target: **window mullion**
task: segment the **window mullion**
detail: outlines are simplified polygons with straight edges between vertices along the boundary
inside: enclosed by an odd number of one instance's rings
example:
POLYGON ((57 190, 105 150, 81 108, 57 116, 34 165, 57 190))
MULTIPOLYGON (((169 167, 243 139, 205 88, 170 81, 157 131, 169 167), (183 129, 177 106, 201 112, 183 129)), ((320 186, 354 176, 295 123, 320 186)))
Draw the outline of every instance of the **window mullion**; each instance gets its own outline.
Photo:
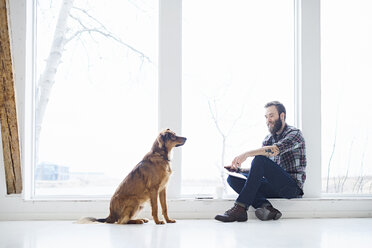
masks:
POLYGON ((295 114, 299 115, 296 123, 302 130, 306 140, 307 165, 307 179, 305 185, 305 189, 306 197, 320 197, 321 187, 321 97, 320 66, 320 0, 295 0, 296 34, 295 33, 296 52, 295 79, 296 88, 295 86, 296 101, 295 105, 297 109, 295 114))
MULTIPOLYGON (((181 41, 182 1, 180 0, 160 0, 159 5, 159 79, 158 81, 159 85, 158 89, 159 129, 169 128, 181 135, 182 101, 181 83, 182 73, 182 48, 181 41)), ((180 195, 181 187, 181 149, 175 149, 172 161, 172 167, 173 173, 168 190, 168 196, 174 198, 180 195)))

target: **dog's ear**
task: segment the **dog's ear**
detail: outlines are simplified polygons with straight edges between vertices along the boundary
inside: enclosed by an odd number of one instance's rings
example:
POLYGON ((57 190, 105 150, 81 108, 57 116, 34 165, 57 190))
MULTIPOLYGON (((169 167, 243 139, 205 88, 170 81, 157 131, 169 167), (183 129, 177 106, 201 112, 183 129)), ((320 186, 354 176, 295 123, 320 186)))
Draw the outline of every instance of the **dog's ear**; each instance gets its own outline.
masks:
POLYGON ((159 148, 162 148, 165 143, 167 138, 168 138, 168 133, 160 133, 157 139, 159 146, 159 148))
POLYGON ((165 144, 167 140, 169 140, 171 135, 169 131, 171 130, 169 129, 167 129, 165 130, 159 134, 158 138, 157 139, 158 145, 159 143, 159 148, 162 148, 165 144))
POLYGON ((162 148, 163 144, 163 140, 162 136, 164 135, 160 134, 159 133, 157 140, 157 141, 159 148, 162 148))

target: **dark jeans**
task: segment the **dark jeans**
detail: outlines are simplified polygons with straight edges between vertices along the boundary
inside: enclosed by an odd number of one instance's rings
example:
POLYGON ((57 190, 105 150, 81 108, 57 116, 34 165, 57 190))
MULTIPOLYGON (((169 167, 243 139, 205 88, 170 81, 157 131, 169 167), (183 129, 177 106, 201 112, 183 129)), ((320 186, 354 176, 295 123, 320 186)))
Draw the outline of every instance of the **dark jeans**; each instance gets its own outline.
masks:
POLYGON ((248 208, 250 206, 257 208, 261 207, 263 203, 270 203, 266 198, 285 198, 289 199, 294 198, 298 198, 302 196, 303 192, 299 187, 294 179, 283 169, 277 164, 265 156, 257 156, 252 160, 251 168, 248 174, 244 174, 247 176, 247 180, 231 176, 226 179, 229 184, 239 195, 236 202, 243 204, 248 208))

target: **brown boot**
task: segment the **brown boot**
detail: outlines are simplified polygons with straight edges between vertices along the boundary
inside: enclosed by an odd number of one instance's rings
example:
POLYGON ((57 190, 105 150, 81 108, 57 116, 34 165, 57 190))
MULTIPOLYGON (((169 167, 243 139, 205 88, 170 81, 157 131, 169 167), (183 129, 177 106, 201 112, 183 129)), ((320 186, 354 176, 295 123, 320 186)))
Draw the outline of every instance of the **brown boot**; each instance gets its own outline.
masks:
POLYGON ((240 222, 247 221, 248 217, 247 216, 247 212, 245 208, 237 204, 235 204, 232 208, 228 210, 222 215, 216 215, 215 218, 216 220, 224 222, 232 222, 236 221, 240 222))
POLYGON ((282 215, 282 213, 270 204, 264 203, 261 207, 256 209, 255 214, 257 218, 263 221, 272 220, 278 220, 282 215))

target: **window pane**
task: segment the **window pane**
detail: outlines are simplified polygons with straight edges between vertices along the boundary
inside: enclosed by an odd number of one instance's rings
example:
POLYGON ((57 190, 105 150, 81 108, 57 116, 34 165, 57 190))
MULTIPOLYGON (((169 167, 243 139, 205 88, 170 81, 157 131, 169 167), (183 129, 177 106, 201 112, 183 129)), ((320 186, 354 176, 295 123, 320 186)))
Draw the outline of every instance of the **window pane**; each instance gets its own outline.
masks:
MULTIPOLYGON (((259 1, 255 0, 213 0, 203 1, 189 0, 183 2, 183 125, 183 134, 188 137, 187 143, 182 149, 183 154, 182 189, 182 194, 215 194, 216 188, 226 185, 226 176, 221 169, 232 161, 234 157, 248 150, 261 147, 263 139, 268 133, 264 117, 265 113, 264 106, 268 101, 279 100, 287 107, 287 123, 293 125, 294 79, 294 12, 293 0, 280 1, 274 0, 259 1)), ((250 165, 249 160, 242 166, 246 167, 250 165)))
POLYGON ((372 148, 372 132, 370 126, 372 122, 372 115, 368 101, 370 94, 372 59, 372 2, 367 0, 329 0, 321 2, 321 45, 322 55, 321 60, 322 100, 322 162, 323 192, 330 193, 353 194, 372 194, 372 156, 370 152, 372 148))
POLYGON ((111 195, 119 183, 150 149, 157 132, 157 64, 158 3, 156 0, 130 1, 115 0, 111 1, 88 0, 42 0, 37 3, 37 42, 36 46, 37 78, 35 93, 36 146, 35 187, 35 195, 111 195), (41 127, 40 133, 37 128, 39 123, 41 127))

